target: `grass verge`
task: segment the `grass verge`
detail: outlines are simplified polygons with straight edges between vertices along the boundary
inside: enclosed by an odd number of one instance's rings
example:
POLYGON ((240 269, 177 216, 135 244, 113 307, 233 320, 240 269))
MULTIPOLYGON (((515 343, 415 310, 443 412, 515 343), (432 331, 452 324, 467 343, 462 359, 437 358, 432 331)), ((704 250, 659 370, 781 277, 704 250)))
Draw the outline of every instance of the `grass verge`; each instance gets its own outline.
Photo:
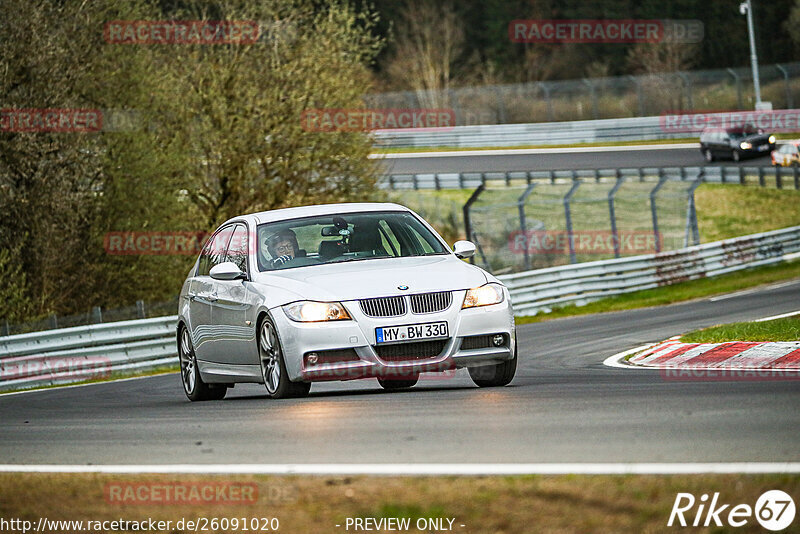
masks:
POLYGON ((800 277, 800 261, 796 260, 776 265, 754 268, 727 274, 712 278, 706 278, 613 297, 589 303, 583 306, 569 306, 555 309, 550 313, 515 318, 518 325, 571 316, 617 311, 664 305, 717 295, 800 277))
MULTIPOLYGON (((699 495, 719 492, 719 503, 747 504, 753 507, 761 494, 776 488, 796 497, 800 491, 800 475, 545 476, 421 477, 199 475, 0 474, 0 503, 3 516, 38 523, 39 518, 54 520, 107 521, 121 519, 132 521, 172 521, 172 526, 164 532, 183 533, 192 529, 174 527, 177 521, 207 518, 248 520, 255 518, 278 518, 280 532, 344 533, 347 518, 409 518, 414 532, 418 518, 453 518, 453 531, 470 533, 591 532, 651 532, 672 531, 666 526, 678 492, 699 495), (193 484, 198 486, 251 485, 250 499, 224 502, 219 499, 195 504, 138 501, 131 490, 133 501, 119 502, 126 486, 137 488, 136 495, 156 495, 148 488, 159 488, 162 501, 165 495, 178 495, 174 488, 193 484)), ((760 532, 760 525, 750 516, 746 525, 735 532, 760 532)), ((241 523, 238 528, 221 528, 212 530, 242 532, 241 523)), ((695 507, 686 516, 689 521, 694 519, 695 507)))
POLYGON ((732 341, 800 341, 800 315, 767 321, 755 322, 745 322, 717 325, 685 334, 681 337, 681 341, 693 343, 716 343, 732 341))

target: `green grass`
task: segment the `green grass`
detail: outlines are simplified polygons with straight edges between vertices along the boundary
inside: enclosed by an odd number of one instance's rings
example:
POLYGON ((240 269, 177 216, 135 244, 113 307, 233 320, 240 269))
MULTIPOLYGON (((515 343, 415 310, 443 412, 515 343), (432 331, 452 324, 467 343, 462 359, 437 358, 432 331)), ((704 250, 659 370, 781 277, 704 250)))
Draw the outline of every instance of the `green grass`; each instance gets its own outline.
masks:
POLYGON ((689 333, 682 336, 680 341, 694 343, 716 343, 732 341, 800 341, 800 315, 767 321, 734 323, 714 326, 689 333))
POLYGON ((768 266, 745 270, 716 277, 690 281, 654 289, 640 291, 592 302, 582 306, 569 306, 555 309, 550 313, 516 318, 516 324, 524 324, 571 316, 626 310, 671 304, 727 293, 757 286, 800 277, 800 261, 794 261, 772 266, 768 266))

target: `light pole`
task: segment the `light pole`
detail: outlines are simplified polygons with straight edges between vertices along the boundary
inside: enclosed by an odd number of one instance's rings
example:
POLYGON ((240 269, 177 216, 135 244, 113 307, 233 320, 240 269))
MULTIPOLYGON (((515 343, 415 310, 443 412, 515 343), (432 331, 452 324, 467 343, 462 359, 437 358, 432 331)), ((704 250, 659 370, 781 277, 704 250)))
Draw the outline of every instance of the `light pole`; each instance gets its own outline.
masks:
MULTIPOLYGON (((752 0, 746 0, 739 5, 739 10, 742 15, 746 15, 748 28, 751 62, 756 102, 756 110, 760 109, 765 106, 761 99, 760 83, 758 67, 758 62, 755 41, 752 11, 752 0)), ((766 106, 771 108, 771 105, 766 106)))

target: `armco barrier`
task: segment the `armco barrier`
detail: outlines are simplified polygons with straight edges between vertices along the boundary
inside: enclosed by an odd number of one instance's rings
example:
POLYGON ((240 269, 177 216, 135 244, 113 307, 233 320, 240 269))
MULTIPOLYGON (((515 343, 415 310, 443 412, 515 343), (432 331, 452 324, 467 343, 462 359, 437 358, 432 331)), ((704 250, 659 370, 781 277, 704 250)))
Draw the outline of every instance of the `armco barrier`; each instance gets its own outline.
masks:
POLYGON ((683 281, 715 276, 747 268, 777 263, 800 256, 800 226, 694 246, 676 251, 555 267, 502 276, 498 277, 509 288, 516 315, 529 315, 548 310, 553 307, 568 304, 582 304, 605 297, 664 286, 683 281))
MULTIPOLYGON (((682 281, 715 276, 751 267, 773 264, 800 256, 800 226, 694 246, 676 251, 548 268, 498 277, 508 286, 516 315, 529 315, 565 304, 580 304, 605 297, 672 284, 682 281)), ((129 369, 149 369, 178 364, 175 337, 176 315, 158 318, 119 322, 0 337, 0 390, 74 382, 129 369)))
MULTIPOLYGON (((372 132, 375 148, 456 147, 506 147, 526 145, 566 145, 591 143, 644 141, 697 138, 705 127, 701 124, 693 124, 678 131, 665 125, 665 116, 647 116, 641 117, 573 121, 511 124, 457 126, 446 128, 431 128, 376 130, 372 132)), ((712 124, 723 124, 729 113, 709 113, 705 115, 712 124)))
POLYGON ((116 322, 0 337, 0 389, 33 387, 81 381, 86 379, 107 377, 111 372, 139 369, 144 370, 177 364, 177 352, 175 338, 176 315, 149 319, 116 322))

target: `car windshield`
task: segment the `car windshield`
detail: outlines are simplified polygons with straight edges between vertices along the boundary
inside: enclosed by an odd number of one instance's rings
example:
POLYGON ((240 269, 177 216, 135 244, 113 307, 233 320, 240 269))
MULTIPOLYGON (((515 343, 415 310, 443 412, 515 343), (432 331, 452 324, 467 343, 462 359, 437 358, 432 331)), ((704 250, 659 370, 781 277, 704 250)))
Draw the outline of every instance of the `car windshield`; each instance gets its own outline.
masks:
POLYGON ((748 127, 744 127, 746 128, 732 130, 728 130, 728 133, 731 139, 740 139, 752 135, 757 134, 758 130, 754 128, 748 127))
POLYGON ((419 219, 409 212, 368 212, 318 216, 258 225, 258 265, 260 271, 267 271, 323 264, 382 258, 419 256, 448 254, 449 250, 419 219))

